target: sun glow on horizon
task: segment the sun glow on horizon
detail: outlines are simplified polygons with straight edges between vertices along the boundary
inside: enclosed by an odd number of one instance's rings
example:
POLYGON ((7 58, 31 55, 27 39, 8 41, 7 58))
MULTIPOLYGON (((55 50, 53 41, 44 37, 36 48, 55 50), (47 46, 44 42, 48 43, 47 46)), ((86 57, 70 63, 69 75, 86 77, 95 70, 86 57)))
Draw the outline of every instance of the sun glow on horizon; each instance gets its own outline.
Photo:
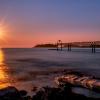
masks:
POLYGON ((4 39, 4 37, 6 34, 6 29, 4 25, 2 24, 0 24, 0 39, 4 39))
POLYGON ((8 41, 7 37, 10 35, 8 35, 9 31, 9 27, 6 21, 3 19, 4 20, 0 20, 0 48, 4 47, 2 46, 5 45, 8 41))

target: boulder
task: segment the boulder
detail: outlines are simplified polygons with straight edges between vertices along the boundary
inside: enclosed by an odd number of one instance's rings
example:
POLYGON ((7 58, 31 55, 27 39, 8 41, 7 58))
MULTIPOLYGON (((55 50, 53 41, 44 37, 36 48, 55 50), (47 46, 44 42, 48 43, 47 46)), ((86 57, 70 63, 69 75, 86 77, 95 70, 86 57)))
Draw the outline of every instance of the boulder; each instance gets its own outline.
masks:
POLYGON ((0 100, 20 100, 21 98, 19 91, 14 87, 7 87, 0 90, 0 100))

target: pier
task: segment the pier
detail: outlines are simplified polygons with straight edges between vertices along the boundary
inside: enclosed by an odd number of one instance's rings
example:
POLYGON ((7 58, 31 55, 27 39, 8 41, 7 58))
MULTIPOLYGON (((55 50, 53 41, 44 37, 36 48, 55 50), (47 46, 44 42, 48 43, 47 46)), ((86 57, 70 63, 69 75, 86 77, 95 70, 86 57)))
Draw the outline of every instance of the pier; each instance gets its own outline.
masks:
POLYGON ((90 42, 76 42, 64 43, 60 40, 58 40, 56 44, 57 49, 55 50, 60 51, 64 50, 63 49, 63 48, 67 48, 67 51, 71 52, 73 47, 74 49, 75 47, 78 48, 90 48, 90 49, 92 53, 96 53, 96 48, 100 48, 100 41, 90 42))

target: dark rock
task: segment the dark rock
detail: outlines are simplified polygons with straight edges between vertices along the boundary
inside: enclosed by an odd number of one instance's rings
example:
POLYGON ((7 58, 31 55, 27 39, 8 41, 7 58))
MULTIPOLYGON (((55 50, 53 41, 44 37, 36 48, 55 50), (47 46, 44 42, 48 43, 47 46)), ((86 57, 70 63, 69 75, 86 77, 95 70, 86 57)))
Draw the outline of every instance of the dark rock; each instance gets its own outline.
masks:
POLYGON ((71 89, 71 85, 69 84, 65 85, 65 86, 61 88, 62 87, 58 88, 44 87, 43 88, 43 89, 37 92, 36 95, 35 94, 32 98, 32 100, 79 100, 77 99, 82 100, 100 100, 100 99, 94 98, 90 98, 83 95, 73 93, 71 89))
POLYGON ((31 100, 31 97, 30 96, 26 96, 25 98, 24 96, 22 100, 31 100))
POLYGON ((32 90, 33 92, 37 91, 38 87, 34 86, 32 90))
POLYGON ((23 90, 19 91, 19 92, 22 97, 27 95, 27 91, 23 90))
POLYGON ((45 100, 46 96, 45 97, 45 92, 41 90, 37 92, 36 95, 35 94, 32 98, 32 100, 45 100))
POLYGON ((1 89, 0 92, 0 100, 20 100, 21 98, 21 97, 18 90, 14 87, 6 87, 8 88, 1 89))

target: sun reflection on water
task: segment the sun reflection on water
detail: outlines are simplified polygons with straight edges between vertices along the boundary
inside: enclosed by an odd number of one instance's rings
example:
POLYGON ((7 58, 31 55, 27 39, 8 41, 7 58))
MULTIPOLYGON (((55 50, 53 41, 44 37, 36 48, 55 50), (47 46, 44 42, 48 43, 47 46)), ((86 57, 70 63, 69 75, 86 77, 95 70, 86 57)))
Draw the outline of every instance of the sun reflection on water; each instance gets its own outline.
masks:
POLYGON ((4 63, 5 57, 4 59, 4 54, 2 49, 0 49, 0 89, 3 88, 4 88, 10 85, 9 80, 8 74, 7 73, 8 69, 6 65, 4 63))
POLYGON ((3 63, 4 59, 4 55, 2 49, 0 49, 0 65, 3 63))

